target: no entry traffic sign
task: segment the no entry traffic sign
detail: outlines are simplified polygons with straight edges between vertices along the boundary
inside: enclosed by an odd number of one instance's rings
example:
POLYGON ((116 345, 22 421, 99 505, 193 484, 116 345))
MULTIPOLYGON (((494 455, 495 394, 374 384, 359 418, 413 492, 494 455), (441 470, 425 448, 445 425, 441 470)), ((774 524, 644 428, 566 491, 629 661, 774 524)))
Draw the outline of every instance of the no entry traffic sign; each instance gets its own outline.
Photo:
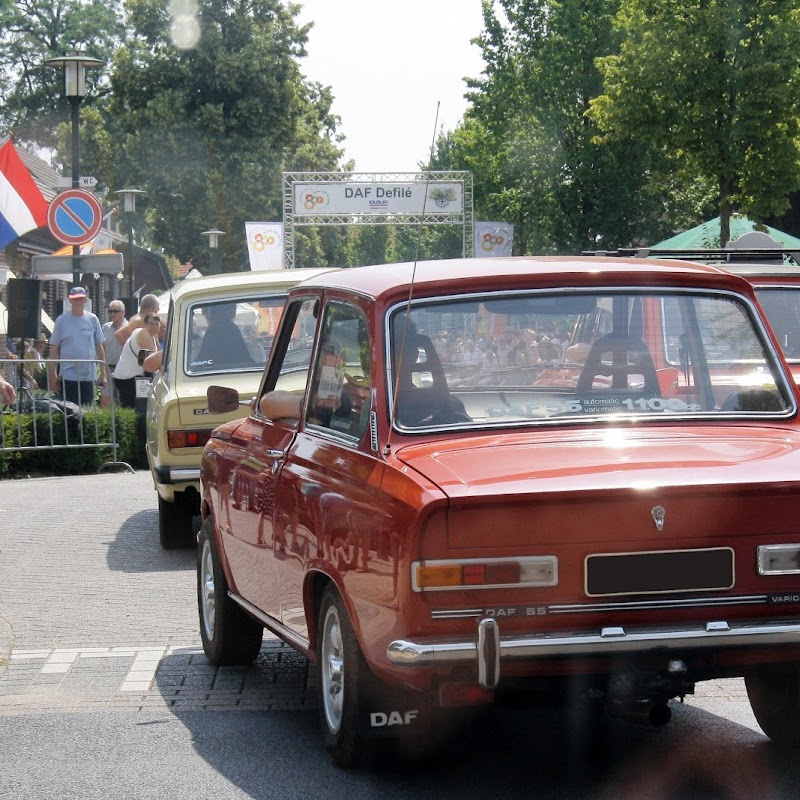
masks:
POLYGON ((99 202, 93 194, 87 191, 79 189, 71 189, 58 194, 49 205, 47 219, 49 228, 53 236, 60 242, 70 245, 81 245, 93 239, 100 230, 102 222, 102 210, 99 202))

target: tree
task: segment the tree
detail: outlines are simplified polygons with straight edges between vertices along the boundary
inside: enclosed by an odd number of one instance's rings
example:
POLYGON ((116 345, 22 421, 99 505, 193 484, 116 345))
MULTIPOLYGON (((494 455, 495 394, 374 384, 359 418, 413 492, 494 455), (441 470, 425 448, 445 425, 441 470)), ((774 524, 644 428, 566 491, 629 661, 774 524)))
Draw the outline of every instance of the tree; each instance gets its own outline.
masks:
POLYGON ((207 245, 200 232, 214 226, 229 233, 224 246, 225 268, 235 271, 247 264, 244 221, 282 218, 282 171, 334 168, 341 155, 330 89, 304 81, 298 64, 307 39, 307 27, 298 27, 293 17, 297 10, 277 0, 211 0, 194 16, 174 19, 162 0, 133 0, 128 4, 130 39, 114 56, 109 103, 104 110, 105 129, 112 136, 97 149, 108 186, 138 185, 147 190, 148 220, 153 241, 181 259, 207 264, 207 245))
POLYGON ((780 213, 788 207, 788 194, 800 181, 798 130, 800 115, 800 63, 796 51, 800 28, 800 10, 795 0, 758 0, 748 3, 735 0, 622 0, 614 26, 622 43, 619 53, 605 55, 598 63, 604 79, 604 93, 592 102, 591 116, 606 133, 606 141, 634 138, 649 142, 682 164, 683 174, 693 174, 715 185, 721 224, 722 246, 728 241, 730 214, 737 209, 757 219, 780 213))
POLYGON ((475 175, 476 213, 486 218, 501 219, 515 224, 515 252, 574 252, 599 246, 606 248, 647 242, 665 232, 664 210, 671 202, 654 188, 653 179, 665 169, 659 154, 652 146, 632 139, 599 142, 597 124, 586 115, 592 99, 602 90, 601 76, 595 66, 595 58, 616 52, 617 42, 611 23, 617 2, 606 0, 500 0, 484 3, 485 30, 478 40, 486 64, 481 78, 468 81, 472 106, 452 138, 452 153, 458 157, 455 166, 471 168, 475 175))
MULTIPOLYGON (((121 41, 123 33, 122 22, 116 5, 99 0, 23 0, 12 2, 0 2, 0 131, 13 130, 16 140, 43 147, 56 147, 56 126, 64 120, 63 71, 44 66, 45 60, 62 55, 66 49, 84 50, 92 57, 108 60, 121 41)), ((107 89, 107 81, 101 71, 90 69, 87 73, 87 105, 96 102, 107 89)))

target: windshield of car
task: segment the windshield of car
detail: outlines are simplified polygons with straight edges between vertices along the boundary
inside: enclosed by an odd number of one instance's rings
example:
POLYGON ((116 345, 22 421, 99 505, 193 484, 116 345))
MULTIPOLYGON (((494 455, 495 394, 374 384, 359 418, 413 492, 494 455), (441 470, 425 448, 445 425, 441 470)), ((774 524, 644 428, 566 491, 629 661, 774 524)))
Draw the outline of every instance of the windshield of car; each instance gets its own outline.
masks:
POLYGON ((779 286, 774 287, 756 287, 756 293, 771 326, 788 361, 800 363, 800 286, 779 286))
POLYGON ((254 371, 259 372, 263 370, 272 341, 283 311, 285 295, 264 297, 233 298, 206 300, 189 306, 186 329, 186 373, 190 375, 226 372, 254 371))
POLYGON ((587 422, 642 415, 652 418, 747 415, 787 415, 795 409, 785 375, 749 303, 734 294, 638 291, 559 294, 531 293, 516 295, 500 294, 465 300, 425 301, 395 309, 389 318, 390 360, 390 394, 397 399, 395 421, 401 429, 424 429, 441 426, 478 427, 544 423, 587 422))

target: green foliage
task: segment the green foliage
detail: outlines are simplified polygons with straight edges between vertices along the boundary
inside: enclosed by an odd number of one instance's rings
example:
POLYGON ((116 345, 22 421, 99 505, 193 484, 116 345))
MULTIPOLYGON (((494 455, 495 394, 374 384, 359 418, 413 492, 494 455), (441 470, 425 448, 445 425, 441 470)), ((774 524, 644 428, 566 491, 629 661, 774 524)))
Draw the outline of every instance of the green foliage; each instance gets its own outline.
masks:
MULTIPOLYGON (((63 95, 63 70, 44 66, 45 60, 62 55, 66 49, 86 50, 93 57, 108 61, 123 37, 123 25, 116 5, 99 0, 59 0, 16 2, 5 1, 0 3, 0 134, 11 129, 17 140, 47 147, 56 146, 56 126, 63 120, 68 104, 63 95)), ((87 105, 101 98, 107 89, 107 80, 101 70, 88 70, 87 75, 87 105)))
POLYGON ((248 262, 243 223, 249 220, 277 220, 282 218, 282 170, 335 169, 341 151, 337 146, 336 119, 331 113, 331 89, 304 82, 297 59, 303 55, 308 30, 295 24, 293 10, 277 0, 211 0, 192 20, 199 38, 194 45, 182 47, 172 41, 173 21, 166 4, 152 0, 132 0, 128 7, 131 39, 115 53, 111 77, 112 93, 106 112, 106 127, 114 130, 114 138, 101 148, 107 183, 117 185, 136 183, 148 191, 146 220, 152 239, 182 261, 191 260, 202 269, 208 262, 208 244, 200 232, 216 226, 230 234, 223 242, 223 270, 238 271, 248 262))
MULTIPOLYGON (((65 426, 62 418, 54 416, 52 426, 49 414, 38 413, 35 420, 31 414, 0 414, 5 447, 0 447, 0 478, 19 477, 30 475, 90 474, 98 472, 101 467, 114 460, 112 446, 93 446, 97 442, 112 442, 112 418, 110 409, 85 410, 81 420, 68 419, 65 426)), ((118 446, 116 460, 139 469, 147 469, 147 463, 143 453, 140 427, 134 409, 116 408, 114 424, 118 446)))
POLYGON ((798 138, 800 119, 800 64, 795 53, 800 29, 800 9, 794 0, 763 0, 745 4, 728 0, 711 0, 701 3, 685 0, 622 0, 614 25, 622 43, 619 51, 597 61, 605 82, 605 93, 594 99, 590 116, 606 131, 605 141, 636 136, 680 160, 685 174, 693 174, 715 187, 722 224, 722 245, 728 240, 728 219, 734 208, 756 218, 779 214, 788 206, 787 195, 800 181, 798 138))

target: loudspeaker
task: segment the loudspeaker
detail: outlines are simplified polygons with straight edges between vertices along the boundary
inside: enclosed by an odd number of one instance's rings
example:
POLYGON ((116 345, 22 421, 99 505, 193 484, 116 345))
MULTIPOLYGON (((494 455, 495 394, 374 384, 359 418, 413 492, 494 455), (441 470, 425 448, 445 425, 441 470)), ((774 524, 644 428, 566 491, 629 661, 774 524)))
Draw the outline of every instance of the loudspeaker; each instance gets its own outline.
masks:
POLYGON ((28 338, 34 339, 40 332, 42 300, 42 282, 34 279, 15 279, 8 282, 8 336, 13 339, 28 338))

